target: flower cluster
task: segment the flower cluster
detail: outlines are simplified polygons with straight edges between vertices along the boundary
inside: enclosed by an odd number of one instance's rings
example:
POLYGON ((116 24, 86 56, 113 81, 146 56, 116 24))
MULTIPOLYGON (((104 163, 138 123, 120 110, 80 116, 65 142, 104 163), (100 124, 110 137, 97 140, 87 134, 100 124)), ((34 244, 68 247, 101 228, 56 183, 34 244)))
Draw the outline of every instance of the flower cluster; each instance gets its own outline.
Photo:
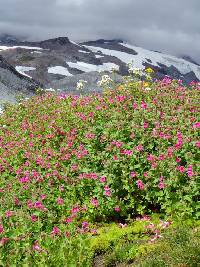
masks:
MULTIPOLYGON (((14 253, 14 244, 25 244, 30 246, 21 254, 32 253, 46 254, 48 244, 54 244, 54 250, 61 240, 69 240, 71 236, 95 234, 92 223, 114 219, 127 218, 158 212, 170 215, 178 212, 183 216, 192 216, 198 219, 199 179, 199 130, 200 126, 197 100, 199 96, 199 85, 193 84, 187 88, 178 82, 166 77, 161 81, 148 83, 152 90, 147 91, 141 89, 142 83, 134 82, 118 85, 105 93, 81 96, 69 94, 56 95, 49 93, 34 97, 15 106, 10 106, 0 117, 0 242, 6 246, 14 253)), ((111 82, 111 78, 105 74, 99 84, 104 85, 111 82)), ((154 231, 157 239, 160 234, 154 231)), ((168 224, 163 222, 163 228, 168 224)))
POLYGON ((83 90, 84 87, 87 82, 88 81, 83 80, 79 80, 77 83, 77 90, 83 90))
POLYGON ((97 82, 98 86, 102 87, 107 86, 112 82, 113 82, 113 81, 109 75, 103 75, 101 78, 101 80, 97 82))

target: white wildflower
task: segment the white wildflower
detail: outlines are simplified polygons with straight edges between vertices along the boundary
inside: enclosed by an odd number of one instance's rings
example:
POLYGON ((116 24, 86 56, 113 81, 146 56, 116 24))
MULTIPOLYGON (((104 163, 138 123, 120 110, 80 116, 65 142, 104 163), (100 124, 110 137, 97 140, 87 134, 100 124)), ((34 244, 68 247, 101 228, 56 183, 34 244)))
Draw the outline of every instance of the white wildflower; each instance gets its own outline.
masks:
POLYGON ((134 68, 133 71, 134 74, 137 75, 142 76, 143 74, 143 70, 140 68, 134 68))
POLYGON ((119 71, 119 66, 117 67, 112 67, 111 70, 112 73, 115 73, 119 71))
POLYGON ((82 90, 87 82, 88 81, 83 80, 79 80, 77 83, 77 88, 76 86, 77 90, 82 90))
POLYGON ((150 91, 152 89, 149 87, 145 87, 144 90, 146 91, 150 91))
POLYGON ((128 68, 128 72, 131 74, 136 74, 134 75, 142 76, 143 74, 143 70, 140 68, 138 68, 134 67, 134 65, 133 61, 127 64, 128 68))
POLYGON ((49 88, 44 90, 47 92, 55 92, 56 90, 52 88, 49 88))
POLYGON ((108 85, 112 82, 114 81, 109 77, 111 76, 107 75, 103 75, 100 81, 97 82, 97 85, 101 87, 104 86, 108 85))
POLYGON ((133 63, 129 63, 127 64, 128 68, 128 72, 131 74, 134 72, 133 63))

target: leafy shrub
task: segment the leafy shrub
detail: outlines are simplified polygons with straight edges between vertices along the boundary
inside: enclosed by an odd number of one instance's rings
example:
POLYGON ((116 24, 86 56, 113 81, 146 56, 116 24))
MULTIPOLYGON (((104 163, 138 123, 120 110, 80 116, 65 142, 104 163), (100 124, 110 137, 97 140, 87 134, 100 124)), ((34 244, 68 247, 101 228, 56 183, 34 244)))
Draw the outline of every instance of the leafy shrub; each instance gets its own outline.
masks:
POLYGON ((189 266, 193 267, 200 266, 200 228, 189 228, 185 226, 180 226, 180 224, 178 228, 173 229, 165 234, 163 239, 160 240, 160 242, 151 248, 151 250, 142 257, 138 258, 139 264, 136 260, 134 263, 134 266, 148 267, 167 266, 165 267, 172 266, 189 266))
MULTIPOLYGON (((199 215, 199 140, 198 132, 200 125, 197 109, 198 108, 199 84, 186 87, 167 78, 160 82, 148 84, 151 88, 146 89, 142 82, 134 82, 130 80, 103 93, 87 96, 59 95, 47 94, 34 97, 15 106, 9 106, 0 118, 0 211, 1 215, 0 226, 0 236, 4 254, 11 245, 10 253, 21 255, 21 261, 25 260, 27 255, 35 258, 34 253, 49 250, 54 251, 57 238, 64 239, 70 236, 76 236, 87 240, 87 235, 96 234, 91 223, 102 221, 121 221, 141 215, 159 212, 169 215, 173 214, 185 217, 192 216, 197 219, 199 215)), ((61 253, 65 253, 64 244, 69 241, 62 241, 59 246, 62 246, 61 253)), ((5 262, 10 259, 6 256, 5 262)))
MULTIPOLYGON (((163 222, 159 223, 154 223, 155 228, 152 233, 148 232, 149 226, 152 226, 153 222, 151 219, 148 226, 147 221, 145 223, 140 221, 127 226, 124 228, 120 229, 119 226, 105 228, 107 232, 100 231, 99 236, 95 237, 95 244, 101 247, 106 240, 107 244, 99 257, 98 252, 95 258, 95 262, 100 258, 104 265, 102 266, 131 266, 140 267, 146 266, 150 267, 157 266, 199 266, 200 258, 199 259, 200 251, 199 247, 200 237, 200 230, 199 226, 196 222, 192 221, 192 225, 187 223, 186 221, 182 222, 173 222, 173 224, 166 228, 160 226, 164 226, 163 222), (160 235, 155 239, 153 236, 153 232, 157 232, 160 228, 160 235), (115 227, 116 236, 113 239, 113 231, 115 227), (136 230, 139 226, 140 229, 138 235, 136 230), (125 234, 118 235, 119 231, 125 234), (133 236, 131 233, 131 228, 133 231, 133 236)), ((95 246, 95 252, 99 251, 97 246, 95 246)))

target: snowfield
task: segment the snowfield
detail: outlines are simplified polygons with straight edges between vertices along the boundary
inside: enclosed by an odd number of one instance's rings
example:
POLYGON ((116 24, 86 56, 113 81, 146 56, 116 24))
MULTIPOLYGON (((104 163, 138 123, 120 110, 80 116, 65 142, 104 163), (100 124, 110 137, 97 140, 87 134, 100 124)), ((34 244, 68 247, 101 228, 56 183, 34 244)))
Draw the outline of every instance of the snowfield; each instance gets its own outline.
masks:
POLYGON ((73 76, 68 70, 68 69, 62 66, 56 66, 48 68, 48 73, 53 74, 57 74, 65 76, 73 76))
POLYGON ((82 50, 78 50, 78 52, 82 53, 86 53, 87 54, 92 52, 82 50))
POLYGON ((6 50, 19 48, 31 50, 43 50, 43 49, 39 47, 35 47, 23 46, 0 46, 0 52, 2 50, 6 50))
POLYGON ((159 67, 158 63, 164 64, 168 67, 172 66, 172 65, 178 69, 182 74, 186 74, 192 71, 193 71, 198 79, 200 79, 200 67, 183 59, 175 58, 177 57, 161 53, 148 50, 135 46, 123 43, 119 43, 124 47, 129 48, 137 52, 139 54, 135 55, 132 55, 128 53, 114 50, 107 49, 99 47, 93 46, 86 46, 88 45, 84 46, 89 49, 93 52, 95 53, 99 51, 100 51, 104 54, 109 56, 113 56, 119 59, 123 62, 127 64, 133 62, 133 67, 138 68, 144 69, 146 67, 142 64, 149 61, 147 61, 147 59, 151 59, 151 64, 159 67))
POLYGON ((74 63, 76 62, 66 62, 69 66, 69 67, 73 68, 78 69, 84 72, 88 72, 95 71, 99 72, 104 71, 109 71, 113 68, 115 68, 119 69, 119 66, 113 63, 104 63, 101 65, 96 65, 83 62, 78 61, 78 62, 74 63))
POLYGON ((36 70, 36 68, 32 67, 21 66, 17 66, 15 67, 16 71, 17 71, 21 74, 30 78, 33 78, 25 73, 25 72, 32 71, 32 70, 36 70))
POLYGON ((95 55, 96 58, 100 58, 104 57, 104 55, 95 55))
POLYGON ((40 51, 32 51, 31 54, 35 54, 34 53, 38 54, 42 54, 42 52, 40 51))

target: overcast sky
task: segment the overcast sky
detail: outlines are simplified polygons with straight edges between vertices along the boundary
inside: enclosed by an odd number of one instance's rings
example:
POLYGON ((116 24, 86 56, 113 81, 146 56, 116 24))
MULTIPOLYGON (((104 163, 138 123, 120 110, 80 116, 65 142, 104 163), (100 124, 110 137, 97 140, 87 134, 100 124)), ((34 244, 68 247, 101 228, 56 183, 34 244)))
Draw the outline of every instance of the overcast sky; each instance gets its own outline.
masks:
POLYGON ((116 38, 124 39, 132 43, 142 47, 155 50, 159 50, 173 54, 186 54, 191 56, 200 63, 200 0, 102 0, 0 0, 0 33, 6 33, 25 36, 32 40, 60 36, 67 36, 71 39, 76 41, 83 40, 91 40, 99 38, 111 39, 116 38))

